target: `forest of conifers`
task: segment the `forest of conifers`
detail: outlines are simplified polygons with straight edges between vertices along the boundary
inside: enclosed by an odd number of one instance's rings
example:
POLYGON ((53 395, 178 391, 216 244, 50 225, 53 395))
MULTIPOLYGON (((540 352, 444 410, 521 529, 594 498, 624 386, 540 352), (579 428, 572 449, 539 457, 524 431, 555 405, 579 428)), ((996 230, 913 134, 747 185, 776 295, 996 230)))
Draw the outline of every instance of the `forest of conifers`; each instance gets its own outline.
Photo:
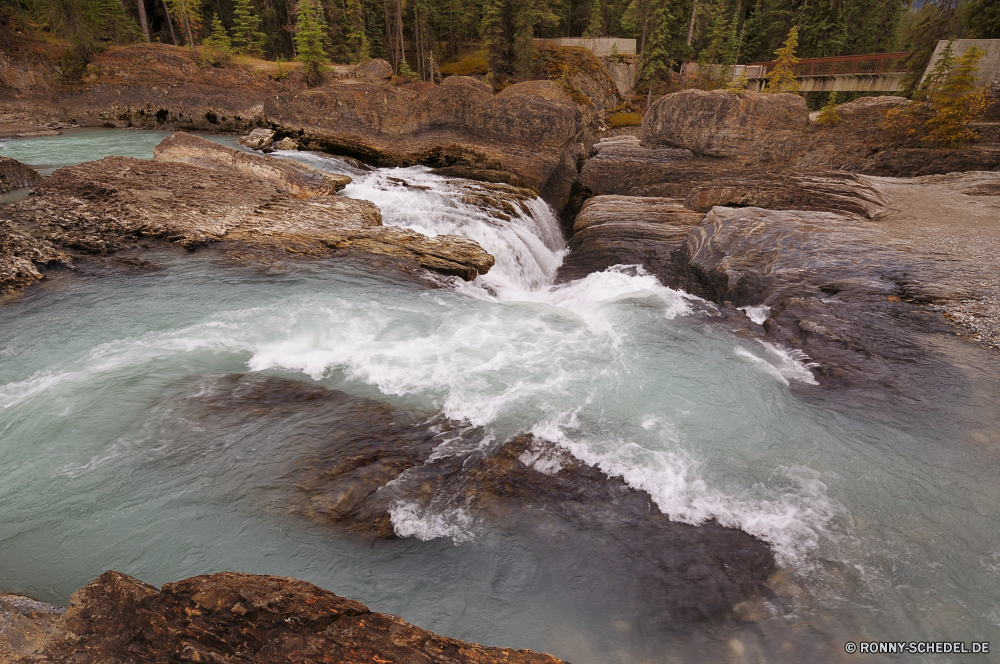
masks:
POLYGON ((232 32, 242 13, 252 12, 258 33, 257 54, 270 59, 294 59, 298 4, 302 2, 320 2, 325 20, 323 47, 332 62, 349 62, 368 57, 385 57, 399 70, 401 51, 415 68, 421 55, 442 64, 484 48, 497 75, 517 75, 517 61, 532 48, 531 37, 611 36, 636 38, 638 51, 656 48, 664 60, 675 66, 690 60, 728 64, 771 60, 793 25, 799 27, 798 57, 818 57, 908 50, 920 54, 913 65, 922 66, 939 38, 1000 38, 1000 0, 0 0, 0 49, 13 30, 29 29, 51 33, 85 50, 99 50, 108 45, 148 40, 183 45, 192 35, 197 44, 210 35, 213 22, 232 32), (188 30, 182 29, 177 16, 186 8, 194 18, 188 30))

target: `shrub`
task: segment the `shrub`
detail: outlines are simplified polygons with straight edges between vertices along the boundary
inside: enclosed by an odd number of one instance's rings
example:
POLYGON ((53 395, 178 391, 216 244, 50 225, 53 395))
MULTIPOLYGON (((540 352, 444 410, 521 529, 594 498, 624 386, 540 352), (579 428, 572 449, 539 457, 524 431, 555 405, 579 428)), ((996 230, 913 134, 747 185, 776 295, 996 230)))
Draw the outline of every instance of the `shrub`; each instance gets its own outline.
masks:
POLYGON ((455 61, 442 64, 440 68, 442 75, 451 76, 463 76, 484 75, 488 73, 490 68, 489 63, 489 53, 485 50, 480 50, 464 56, 455 61))
POLYGON ((635 112, 621 112, 613 114, 609 119, 609 125, 613 128, 641 125, 643 116, 639 113, 635 112))

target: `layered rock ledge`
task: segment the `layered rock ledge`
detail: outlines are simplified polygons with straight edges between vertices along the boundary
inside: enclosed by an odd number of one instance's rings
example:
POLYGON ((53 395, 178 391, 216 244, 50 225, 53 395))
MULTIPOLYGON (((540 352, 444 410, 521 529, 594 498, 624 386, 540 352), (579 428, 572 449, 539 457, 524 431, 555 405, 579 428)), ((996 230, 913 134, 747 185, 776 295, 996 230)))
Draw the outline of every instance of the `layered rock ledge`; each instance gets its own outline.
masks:
POLYGON ((406 229, 383 226, 379 209, 371 202, 330 195, 350 182, 348 177, 329 175, 300 164, 245 153, 190 135, 177 133, 156 148, 154 161, 113 157, 59 169, 33 189, 28 199, 9 205, 0 221, 6 228, 0 246, 0 289, 14 290, 42 277, 37 267, 59 262, 71 264, 74 255, 109 254, 150 241, 163 241, 189 249, 214 243, 231 252, 276 252, 288 256, 376 255, 395 262, 469 280, 488 271, 495 260, 475 242, 464 237, 443 235, 431 238, 406 229))
POLYGON ((530 651, 481 646, 436 635, 393 616, 371 611, 368 607, 303 581, 290 578, 222 572, 169 583, 158 589, 122 573, 108 571, 74 594, 68 611, 18 596, 0 595, 0 661, 72 664, 111 664, 139 662, 200 662, 262 664, 293 664, 397 662, 404 664, 443 662, 478 664, 559 664, 559 659, 530 651))

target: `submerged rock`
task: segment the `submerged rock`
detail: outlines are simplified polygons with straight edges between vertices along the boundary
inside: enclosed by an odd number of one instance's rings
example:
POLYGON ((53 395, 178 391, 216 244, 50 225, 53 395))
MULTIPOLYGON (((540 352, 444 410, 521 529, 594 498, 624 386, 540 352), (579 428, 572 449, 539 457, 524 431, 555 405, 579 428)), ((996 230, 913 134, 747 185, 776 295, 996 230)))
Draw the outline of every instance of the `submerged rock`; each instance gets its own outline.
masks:
POLYGON ((481 449, 482 430, 458 425, 432 413, 404 408, 281 377, 254 375, 220 377, 209 387, 198 385, 198 408, 192 415, 202 427, 225 437, 245 429, 253 436, 270 436, 291 430, 314 440, 286 477, 296 488, 294 503, 300 513, 364 537, 380 538, 418 534, 410 520, 425 515, 433 522, 458 518, 452 536, 477 539, 471 529, 503 533, 504 537, 523 538, 533 550, 544 550, 582 576, 599 576, 623 597, 642 598, 642 604, 655 607, 660 615, 645 618, 674 629, 691 621, 724 619, 735 605, 763 591, 764 583, 776 567, 769 545, 739 530, 710 522, 697 526, 670 521, 646 494, 581 462, 557 446, 524 434, 502 444, 481 449))
MULTIPOLYGON (((26 200, 10 205, 11 228, 23 230, 15 237, 32 238, 27 249, 6 237, 8 255, 40 263, 67 258, 54 247, 90 254, 108 254, 150 239, 168 241, 189 249, 215 242, 229 251, 280 252, 284 256, 377 255, 468 280, 487 272, 495 260, 475 242, 464 237, 444 235, 428 237, 409 230, 382 226, 381 213, 372 202, 322 194, 333 190, 333 185, 319 172, 291 162, 244 154, 186 134, 168 138, 157 148, 154 161, 114 157, 59 169, 39 185, 26 200)), ((14 285, 24 280, 15 275, 6 280, 14 285)))
POLYGON ((260 664, 294 664, 396 662, 401 664, 439 662, 479 664, 559 664, 557 658, 529 651, 481 646, 440 636, 414 626, 394 616, 373 612, 361 603, 338 596, 310 583, 290 578, 225 572, 194 577, 156 588, 120 572, 108 571, 72 595, 71 606, 65 613, 24 610, 6 625, 6 613, 0 607, 0 633, 24 643, 17 652, 28 661, 67 664, 109 664, 131 662, 172 662, 177 661, 260 664))
POLYGON ((11 158, 0 156, 0 194, 4 194, 14 190, 35 186, 41 179, 38 173, 31 168, 11 158))

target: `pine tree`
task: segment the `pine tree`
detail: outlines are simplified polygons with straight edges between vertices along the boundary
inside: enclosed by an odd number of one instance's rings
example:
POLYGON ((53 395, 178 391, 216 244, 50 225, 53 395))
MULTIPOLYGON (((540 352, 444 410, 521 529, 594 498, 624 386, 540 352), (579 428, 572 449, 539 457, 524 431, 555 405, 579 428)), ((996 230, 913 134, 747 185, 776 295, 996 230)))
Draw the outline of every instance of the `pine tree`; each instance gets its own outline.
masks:
POLYGON ((718 64, 732 64, 735 60, 735 54, 734 25, 732 25, 726 12, 725 0, 717 0, 709 7, 707 44, 699 56, 699 63, 718 64))
POLYGON ((594 0, 591 11, 588 26, 582 35, 586 38, 596 38, 604 36, 603 17, 603 13, 601 5, 601 0, 594 0))
POLYGON ((672 51, 672 44, 673 36, 670 30, 675 18, 670 12, 670 7, 667 0, 656 0, 652 15, 653 27, 642 56, 642 79, 650 83, 666 77, 673 67, 672 51))
POLYGON ((921 84, 915 95, 916 99, 926 100, 936 95, 945 84, 955 64, 954 47, 955 38, 948 41, 935 62, 934 66, 921 84))
POLYGON ((197 0, 169 0, 170 9, 177 19, 187 36, 193 59, 197 64, 198 60, 194 36, 201 24, 201 19, 197 0))
POLYGON ((233 49, 239 54, 258 55, 262 54, 265 35, 260 28, 260 19, 253 5, 251 0, 236 0, 233 12, 232 43, 233 49))
POLYGON ((506 66, 509 47, 504 28, 503 11, 503 0, 485 0, 482 18, 480 22, 480 36, 484 49, 489 53, 490 73, 494 84, 498 83, 498 78, 506 66))
POLYGON ((792 27, 782 48, 775 52, 777 63, 773 70, 766 77, 768 81, 764 92, 778 93, 782 92, 799 93, 799 85, 795 77, 795 67, 799 60, 795 55, 795 50, 798 44, 798 27, 792 27))
POLYGON ((978 89, 976 73, 979 68, 979 62, 984 55, 983 51, 974 46, 966 51, 940 84, 933 88, 928 101, 932 115, 925 123, 929 130, 928 135, 922 139, 950 146, 959 146, 975 137, 975 131, 969 128, 969 123, 981 117, 988 105, 986 91, 978 89))
POLYGON ((211 47, 225 54, 230 54, 232 47, 231 40, 218 15, 214 13, 211 26, 211 33, 209 37, 203 40, 203 45, 211 47))
POLYGON ((514 32, 513 47, 513 62, 515 73, 519 80, 525 80, 530 76, 534 63, 535 54, 534 35, 535 27, 547 27, 559 24, 559 18, 552 10, 550 4, 552 0, 515 0, 510 6, 512 13, 511 24, 514 32))
POLYGON ((360 63, 370 59, 368 38, 366 34, 363 8, 360 0, 346 0, 345 33, 346 48, 348 56, 353 62, 360 63))
POLYGON ((299 60, 305 64, 305 75, 308 84, 315 85, 320 83, 322 79, 323 65, 329 61, 326 49, 328 38, 328 26, 322 4, 320 0, 299 0, 297 15, 297 30, 294 37, 299 60))
POLYGON ((90 0, 84 4, 83 13, 86 35, 83 40, 90 42, 100 42, 122 44, 130 43, 136 40, 139 34, 136 24, 126 13, 118 0, 90 0))
POLYGON ((821 110, 819 115, 816 120, 816 124, 826 126, 833 126, 840 123, 843 119, 835 112, 837 92, 831 92, 827 104, 821 110))

